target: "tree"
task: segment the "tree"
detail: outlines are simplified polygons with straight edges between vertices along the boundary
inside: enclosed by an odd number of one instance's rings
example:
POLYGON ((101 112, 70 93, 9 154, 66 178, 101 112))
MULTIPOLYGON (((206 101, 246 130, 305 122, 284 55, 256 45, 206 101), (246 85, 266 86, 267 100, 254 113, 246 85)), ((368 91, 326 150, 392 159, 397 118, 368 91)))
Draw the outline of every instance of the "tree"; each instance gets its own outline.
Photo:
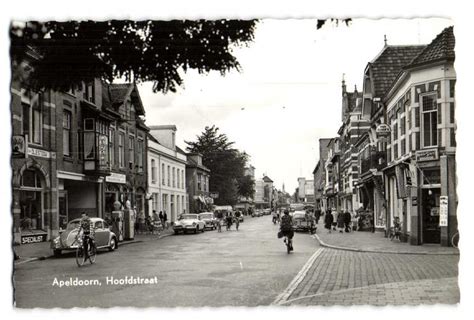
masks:
POLYGON ((28 80, 29 85, 38 88, 67 90, 84 82, 88 82, 96 78, 111 82, 116 78, 125 77, 127 81, 153 81, 153 91, 173 92, 184 83, 179 72, 197 68, 199 73, 207 73, 213 70, 218 71, 223 75, 232 69, 240 70, 240 66, 232 51, 232 45, 246 45, 253 40, 253 35, 257 20, 223 20, 213 20, 129 21, 131 20, 44 22, 32 21, 23 23, 13 22, 10 29, 12 66, 13 70, 28 59, 31 69, 28 80), (38 56, 32 60, 27 57, 32 51, 38 56))
POLYGON ((255 193, 255 182, 253 177, 252 176, 244 175, 238 181, 238 192, 240 196, 248 198, 253 198, 255 193))
POLYGON ((219 197, 214 201, 219 205, 233 205, 237 203, 239 196, 249 196, 251 191, 249 181, 245 178, 245 166, 248 160, 248 155, 236 149, 232 148, 234 142, 230 142, 225 134, 219 133, 219 128, 215 126, 210 127, 206 126, 203 132, 198 136, 194 142, 185 141, 187 145, 187 152, 197 152, 203 154, 203 165, 211 170, 209 185, 211 191, 219 192, 219 197))

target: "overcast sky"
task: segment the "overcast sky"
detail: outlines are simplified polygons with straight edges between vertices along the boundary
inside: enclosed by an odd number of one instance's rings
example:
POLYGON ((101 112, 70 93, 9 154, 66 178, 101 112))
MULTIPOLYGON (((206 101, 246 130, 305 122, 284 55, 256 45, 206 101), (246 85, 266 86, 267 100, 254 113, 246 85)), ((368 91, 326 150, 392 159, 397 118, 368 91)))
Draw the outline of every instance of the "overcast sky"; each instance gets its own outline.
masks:
POLYGON ((184 75, 184 86, 177 93, 159 94, 152 93, 151 84, 141 84, 140 92, 146 111, 146 124, 151 125, 174 124, 178 127, 177 144, 185 149, 184 140, 194 140, 203 130, 205 126, 214 124, 233 141, 238 149, 245 151, 251 156, 251 164, 256 167, 256 179, 266 173, 280 189, 284 182, 286 191, 292 193, 297 186, 297 177, 312 179, 312 172, 319 157, 318 139, 336 136, 341 123, 341 81, 344 73, 348 90, 353 90, 355 85, 361 90, 364 67, 383 49, 385 34, 389 45, 402 44, 427 44, 446 27, 454 24, 448 19, 376 20, 356 19, 348 26, 328 23, 322 29, 316 30, 316 20, 274 20, 261 20, 256 29, 254 41, 248 47, 236 48, 235 53, 243 69, 241 73, 235 71, 223 77, 218 72, 203 76, 191 71, 184 75))

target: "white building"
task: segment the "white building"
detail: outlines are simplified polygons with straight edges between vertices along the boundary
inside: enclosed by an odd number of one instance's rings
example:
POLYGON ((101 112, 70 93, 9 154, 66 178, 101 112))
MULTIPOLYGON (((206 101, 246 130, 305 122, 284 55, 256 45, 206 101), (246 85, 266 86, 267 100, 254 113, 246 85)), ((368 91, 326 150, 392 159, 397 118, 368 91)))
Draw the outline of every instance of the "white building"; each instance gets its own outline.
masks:
POLYGON ((168 217, 168 222, 172 222, 176 220, 179 215, 189 211, 187 207, 186 178, 186 153, 176 146, 175 141, 176 126, 172 125, 165 125, 163 126, 150 126, 150 136, 148 140, 148 202, 150 215, 155 209, 158 214, 161 211, 166 212, 168 217))

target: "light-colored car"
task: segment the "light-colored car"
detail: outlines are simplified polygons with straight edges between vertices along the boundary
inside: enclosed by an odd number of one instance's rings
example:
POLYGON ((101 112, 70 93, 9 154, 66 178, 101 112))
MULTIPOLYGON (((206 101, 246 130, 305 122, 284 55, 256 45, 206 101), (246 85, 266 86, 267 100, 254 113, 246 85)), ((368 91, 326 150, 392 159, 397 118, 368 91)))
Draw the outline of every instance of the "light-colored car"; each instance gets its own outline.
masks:
MULTIPOLYGON (((57 237, 51 242, 51 248, 53 251, 55 256, 60 256, 63 251, 67 251, 76 250, 78 245, 76 238, 80 229, 80 218, 69 221, 67 225, 66 229, 57 237)), ((102 249, 106 248, 112 251, 118 248, 118 244, 117 237, 114 232, 111 231, 107 222, 100 218, 93 217, 90 218, 92 226, 91 233, 93 236, 97 249, 102 249)))
POLYGON ((186 233, 187 232, 192 231, 195 233, 200 232, 198 231, 204 232, 205 228, 205 223, 199 219, 199 214, 189 213, 191 214, 182 214, 178 220, 174 223, 173 228, 173 229, 176 235, 180 232, 186 233))
POLYGON ((218 221, 217 219, 212 212, 204 212, 199 214, 199 219, 204 222, 205 226, 205 228, 208 228, 212 230, 217 229, 217 225, 218 221))
POLYGON ((292 213, 293 225, 293 229, 296 231, 307 231, 310 229, 310 225, 307 219, 305 211, 296 211, 292 213))

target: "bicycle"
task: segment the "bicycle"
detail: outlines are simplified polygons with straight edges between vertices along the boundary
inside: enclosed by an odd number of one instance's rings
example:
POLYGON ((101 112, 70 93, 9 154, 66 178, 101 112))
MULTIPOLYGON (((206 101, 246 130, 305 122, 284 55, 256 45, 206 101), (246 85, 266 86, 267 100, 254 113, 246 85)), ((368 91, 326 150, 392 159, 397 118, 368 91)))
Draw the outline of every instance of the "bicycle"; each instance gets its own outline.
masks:
POLYGON ((287 252, 289 255, 292 250, 293 252, 292 240, 293 239, 289 238, 286 234, 284 237, 284 242, 287 248, 287 252))
POLYGON ((452 247, 457 248, 458 248, 459 236, 459 232, 456 232, 451 238, 451 243, 452 247))
POLYGON ((79 267, 83 266, 88 259, 91 264, 95 263, 96 259, 97 249, 94 239, 91 235, 85 235, 78 232, 75 242, 77 242, 78 246, 76 250, 76 262, 79 267), (88 242, 84 242, 85 239, 88 242), (87 252, 85 251, 87 246, 87 252))

